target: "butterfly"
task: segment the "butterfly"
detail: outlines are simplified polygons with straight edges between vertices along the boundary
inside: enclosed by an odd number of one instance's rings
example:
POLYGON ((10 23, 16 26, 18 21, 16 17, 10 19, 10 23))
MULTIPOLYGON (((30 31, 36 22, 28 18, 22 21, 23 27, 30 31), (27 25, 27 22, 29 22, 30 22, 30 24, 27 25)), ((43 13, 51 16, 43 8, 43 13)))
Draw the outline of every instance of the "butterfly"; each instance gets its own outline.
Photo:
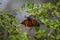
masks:
POLYGON ((23 21, 22 21, 21 25, 22 24, 29 27, 38 26, 39 26, 38 22, 34 19, 30 18, 30 16, 28 17, 23 21))
POLYGON ((33 27, 34 26, 38 26, 39 28, 40 24, 36 21, 38 20, 33 19, 30 15, 29 17, 25 17, 27 18, 23 21, 22 21, 21 25, 22 24, 28 27, 31 27, 29 31, 30 32, 33 27))

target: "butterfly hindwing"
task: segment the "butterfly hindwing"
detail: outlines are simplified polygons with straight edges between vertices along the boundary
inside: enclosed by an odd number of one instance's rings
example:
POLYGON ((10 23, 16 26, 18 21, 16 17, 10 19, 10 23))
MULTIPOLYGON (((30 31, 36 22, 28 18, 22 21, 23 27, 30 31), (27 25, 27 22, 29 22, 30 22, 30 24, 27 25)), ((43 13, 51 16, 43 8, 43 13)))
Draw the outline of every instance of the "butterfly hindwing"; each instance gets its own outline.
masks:
POLYGON ((37 21, 36 23, 36 20, 31 20, 31 22, 33 26, 36 25, 37 21))

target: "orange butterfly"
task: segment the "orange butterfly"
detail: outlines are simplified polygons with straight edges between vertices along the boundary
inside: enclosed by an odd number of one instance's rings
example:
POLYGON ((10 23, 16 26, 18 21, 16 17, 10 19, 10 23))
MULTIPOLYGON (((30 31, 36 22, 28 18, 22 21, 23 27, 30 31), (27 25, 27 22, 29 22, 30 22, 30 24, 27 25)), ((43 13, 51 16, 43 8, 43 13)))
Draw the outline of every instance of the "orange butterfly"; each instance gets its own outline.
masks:
POLYGON ((27 20, 26 18, 22 23, 23 24, 26 26, 30 27, 35 26, 37 25, 37 21, 28 17, 27 16, 27 20))
POLYGON ((34 26, 38 26, 39 27, 40 26, 38 22, 35 20, 31 18, 31 16, 28 17, 20 24, 24 24, 25 26, 32 27, 29 31, 30 32, 33 27, 34 26))
POLYGON ((21 23, 24 24, 26 26, 32 27, 32 26, 36 25, 36 20, 28 19, 28 18, 21 23))

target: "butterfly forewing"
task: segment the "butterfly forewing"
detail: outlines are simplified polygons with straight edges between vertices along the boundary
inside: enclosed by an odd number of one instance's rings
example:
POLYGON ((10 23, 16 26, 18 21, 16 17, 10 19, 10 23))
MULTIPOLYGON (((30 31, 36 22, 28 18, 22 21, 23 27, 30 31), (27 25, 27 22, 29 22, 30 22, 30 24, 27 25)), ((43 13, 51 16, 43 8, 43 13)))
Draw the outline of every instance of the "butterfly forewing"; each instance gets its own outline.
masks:
POLYGON ((28 26, 29 20, 27 19, 23 21, 22 24, 25 24, 23 25, 28 26))

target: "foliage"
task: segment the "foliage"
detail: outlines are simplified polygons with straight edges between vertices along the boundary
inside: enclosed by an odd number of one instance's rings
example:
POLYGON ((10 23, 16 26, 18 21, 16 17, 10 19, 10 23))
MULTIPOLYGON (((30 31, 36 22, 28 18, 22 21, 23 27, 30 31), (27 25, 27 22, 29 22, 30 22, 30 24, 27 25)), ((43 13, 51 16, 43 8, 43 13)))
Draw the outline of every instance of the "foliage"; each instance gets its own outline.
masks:
MULTIPOLYGON (((30 4, 30 3, 27 3, 22 6, 22 8, 26 8, 27 9, 26 12, 27 12, 27 15, 34 15, 36 20, 38 21, 39 20, 40 23, 40 27, 34 26, 34 28, 35 28, 36 32, 35 32, 36 36, 34 37, 36 40, 39 40, 42 39, 42 40, 60 40, 60 1, 57 2, 56 4, 54 4, 49 2, 49 3, 38 4, 37 6, 36 4, 32 3, 30 4), (42 28, 42 25, 45 26, 42 28), (45 29, 44 27, 46 27, 45 29)), ((22 32, 18 30, 17 26, 16 25, 18 25, 18 21, 17 22, 16 15, 17 15, 15 11, 12 12, 11 11, 8 11, 3 13, 0 13, 0 40, 4 40, 5 39, 6 40, 8 39, 8 40, 11 39, 11 40, 29 40, 28 36, 28 37, 26 32, 22 32), (3 32, 5 31, 5 33, 6 33, 4 37, 2 36, 2 32, 1 31, 3 31, 3 32), (3 29, 5 29, 3 30, 3 29), (7 35, 6 34, 7 34, 7 35), (5 38, 4 38, 5 37, 5 38), (3 38, 4 38, 4 39, 3 38)), ((17 11, 19 13, 19 11, 17 11)))
POLYGON ((4 37, 5 36, 2 37, 1 33, 3 32, 0 32, 0 40, 28 40, 27 35, 24 31, 24 34, 22 31, 22 33, 18 30, 16 24, 17 26, 18 22, 16 18, 17 13, 15 11, 11 12, 12 11, 6 11, 8 12, 0 13, 0 30, 2 31, 6 31, 4 32, 8 35, 2 34, 6 36, 4 37), (3 38, 5 39, 2 39, 3 38))

